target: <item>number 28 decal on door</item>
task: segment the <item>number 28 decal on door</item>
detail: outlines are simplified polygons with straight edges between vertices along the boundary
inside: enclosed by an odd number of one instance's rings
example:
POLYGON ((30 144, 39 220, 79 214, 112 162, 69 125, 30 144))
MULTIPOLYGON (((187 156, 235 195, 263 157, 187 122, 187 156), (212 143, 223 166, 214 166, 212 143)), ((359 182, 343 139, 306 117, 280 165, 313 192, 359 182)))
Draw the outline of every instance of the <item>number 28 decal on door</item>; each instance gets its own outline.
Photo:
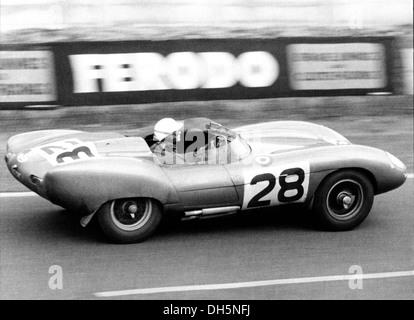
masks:
POLYGON ((280 166, 258 167, 253 167, 257 170, 246 170, 244 173, 244 190, 243 209, 256 208, 271 206, 287 203, 300 203, 306 200, 309 184, 309 177, 310 167, 309 162, 299 162, 280 166))

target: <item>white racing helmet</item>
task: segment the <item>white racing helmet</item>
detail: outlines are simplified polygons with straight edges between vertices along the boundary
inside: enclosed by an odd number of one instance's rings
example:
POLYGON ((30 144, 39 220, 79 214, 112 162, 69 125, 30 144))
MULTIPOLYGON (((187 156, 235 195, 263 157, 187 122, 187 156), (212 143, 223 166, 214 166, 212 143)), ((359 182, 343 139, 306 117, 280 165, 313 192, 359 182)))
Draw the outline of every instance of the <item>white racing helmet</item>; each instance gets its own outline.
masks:
POLYGON ((183 124, 178 122, 171 118, 163 118, 156 123, 154 127, 154 139, 160 141, 161 141, 174 132, 180 130, 183 126, 183 124))

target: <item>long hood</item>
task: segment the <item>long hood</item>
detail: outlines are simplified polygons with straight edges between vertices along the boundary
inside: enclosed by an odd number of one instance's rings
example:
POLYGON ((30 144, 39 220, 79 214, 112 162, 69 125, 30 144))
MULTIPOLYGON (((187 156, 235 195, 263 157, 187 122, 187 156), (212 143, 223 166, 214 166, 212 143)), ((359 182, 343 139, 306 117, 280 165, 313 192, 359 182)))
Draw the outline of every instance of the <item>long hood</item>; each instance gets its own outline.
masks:
POLYGON ((49 130, 45 131, 38 131, 26 133, 14 136, 9 139, 7 145, 6 162, 11 173, 26 186, 42 195, 42 190, 37 190, 36 183, 42 180, 48 171, 53 167, 66 165, 75 161, 86 161, 90 159, 109 157, 129 157, 136 158, 153 159, 152 154, 144 139, 137 137, 126 137, 118 133, 90 133, 81 131, 67 130, 49 130))
POLYGON ((332 145, 345 145, 351 143, 347 139, 335 131, 324 126, 302 121, 273 121, 240 127, 233 129, 237 132, 249 143, 255 153, 267 154, 271 154, 302 149, 322 147, 332 145))
POLYGON ((111 132, 103 132, 95 133, 71 130, 46 130, 42 131, 37 131, 16 135, 9 139, 7 145, 7 153, 20 154, 26 156, 31 156, 40 155, 53 164, 56 160, 58 163, 65 162, 63 157, 54 159, 55 156, 68 155, 66 160, 70 160, 70 153, 77 149, 85 150, 89 149, 90 152, 86 152, 86 156, 102 157, 119 156, 144 157, 151 153, 146 143, 142 138, 136 137, 126 137, 122 134, 111 132))

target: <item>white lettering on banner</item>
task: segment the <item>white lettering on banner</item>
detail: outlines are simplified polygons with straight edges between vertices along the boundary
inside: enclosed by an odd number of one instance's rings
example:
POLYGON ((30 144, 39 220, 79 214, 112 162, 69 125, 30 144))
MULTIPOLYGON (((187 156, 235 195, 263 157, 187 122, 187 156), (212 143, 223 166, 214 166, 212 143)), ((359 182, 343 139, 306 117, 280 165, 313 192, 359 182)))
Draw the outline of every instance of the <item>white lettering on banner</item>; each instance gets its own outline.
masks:
POLYGON ((56 95, 54 81, 53 54, 49 51, 0 51, 0 103, 9 102, 43 102, 56 100, 56 95))
POLYGON ((339 43, 337 44, 292 44, 287 46, 287 51, 288 63, 290 72, 289 81, 291 88, 295 90, 322 90, 345 89, 366 89, 381 88, 385 87, 387 83, 385 63, 385 49, 383 45, 378 43, 339 43))
POLYGON ((205 78, 204 79, 202 88, 225 88, 234 86, 237 82, 239 77, 239 73, 235 64, 235 59, 233 55, 227 52, 210 52, 206 53, 200 53, 201 58, 204 63, 204 67, 203 74, 205 78))
POLYGON ((241 72, 240 77, 240 83, 246 87, 266 87, 275 82, 279 74, 279 67, 277 62, 271 54, 267 52, 247 52, 240 55, 238 59, 240 66, 241 72))
POLYGON ((99 84, 100 84, 99 80, 104 77, 102 73, 103 73, 99 66, 102 65, 101 55, 77 55, 73 56, 70 56, 70 58, 74 80, 75 92, 95 92, 99 91, 99 84), (90 79, 96 79, 97 81, 90 81, 90 79), (78 90, 75 88, 82 88, 82 90, 78 90), (82 72, 77 72, 77 70, 82 70, 82 72))
POLYGON ((226 88, 234 86, 237 82, 246 87, 267 87, 273 85, 279 76, 279 65, 274 56, 267 52, 261 51, 244 52, 237 58, 227 52, 174 52, 165 57, 158 53, 98 54, 69 55, 74 81, 74 93, 143 91, 175 89, 179 90, 205 88, 226 88))
POLYGON ((170 83, 170 87, 177 89, 195 89, 200 87, 200 64, 198 55, 192 52, 179 52, 175 53, 172 53, 167 56, 167 78, 170 83))
MULTIPOLYGON (((135 79, 131 83, 131 87, 130 91, 137 90, 141 91, 152 90, 163 90, 168 89, 167 85, 163 82, 163 73, 165 69, 165 65, 166 63, 163 56, 157 53, 141 53, 137 54, 132 54, 132 60, 131 67, 135 70, 140 70, 135 72, 135 79)), ((116 54, 113 58, 109 57, 109 59, 113 59, 116 60, 116 54)))

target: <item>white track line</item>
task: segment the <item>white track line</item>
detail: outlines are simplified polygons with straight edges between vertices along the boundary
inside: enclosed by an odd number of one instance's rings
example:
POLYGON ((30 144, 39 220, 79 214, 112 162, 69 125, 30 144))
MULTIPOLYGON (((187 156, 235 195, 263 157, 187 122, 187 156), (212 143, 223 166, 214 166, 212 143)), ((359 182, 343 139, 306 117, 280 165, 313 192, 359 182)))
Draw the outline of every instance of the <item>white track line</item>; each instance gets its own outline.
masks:
POLYGON ((40 197, 39 195, 33 192, 2 192, 4 193, 0 193, 0 198, 8 198, 25 197, 33 197, 37 196, 40 197))
POLYGON ((313 283, 317 282, 340 281, 360 279, 375 279, 386 278, 401 277, 414 276, 414 270, 409 271, 393 272, 382 273, 341 275, 332 276, 310 277, 272 280, 258 281, 232 283, 201 285, 179 286, 137 289, 93 293, 97 297, 116 297, 130 295, 138 295, 173 292, 194 291, 217 290, 233 289, 257 287, 281 285, 286 284, 290 284, 313 283))

